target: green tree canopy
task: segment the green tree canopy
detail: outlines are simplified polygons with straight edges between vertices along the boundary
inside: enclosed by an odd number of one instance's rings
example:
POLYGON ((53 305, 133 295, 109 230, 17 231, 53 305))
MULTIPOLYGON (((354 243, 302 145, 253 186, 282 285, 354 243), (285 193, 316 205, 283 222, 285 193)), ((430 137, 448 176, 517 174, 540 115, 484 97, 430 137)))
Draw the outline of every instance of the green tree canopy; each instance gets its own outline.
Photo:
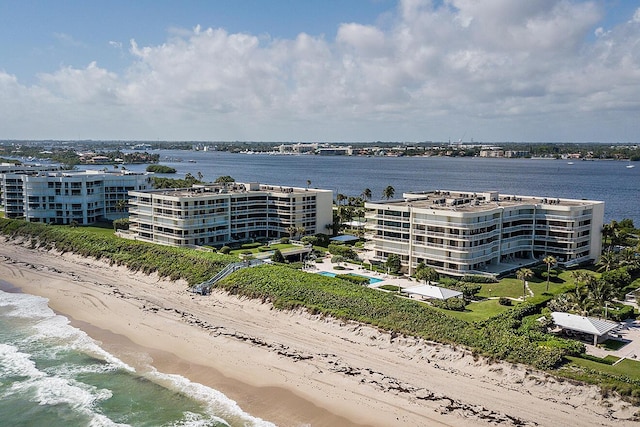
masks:
POLYGON ((387 258, 385 265, 389 270, 390 272, 394 274, 399 272, 401 268, 401 260, 398 254, 390 254, 387 258))
POLYGON ((235 179, 232 177, 228 175, 224 175, 226 176, 220 176, 213 182, 218 183, 231 183, 235 182, 235 179))
POLYGON ((439 274, 434 268, 427 266, 423 263, 419 263, 416 269, 415 274, 415 278, 418 280, 425 281, 429 286, 432 281, 437 281, 439 278, 439 274))

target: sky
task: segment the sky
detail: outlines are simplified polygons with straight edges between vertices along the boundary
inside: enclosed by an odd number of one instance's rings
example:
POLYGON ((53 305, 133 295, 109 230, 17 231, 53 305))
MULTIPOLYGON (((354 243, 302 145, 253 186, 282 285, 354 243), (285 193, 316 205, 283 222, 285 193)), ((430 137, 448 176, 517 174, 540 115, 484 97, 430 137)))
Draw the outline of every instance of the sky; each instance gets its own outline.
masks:
POLYGON ((640 0, 319 0, 0 0, 0 139, 235 141, 323 142, 423 141, 504 142, 638 142, 640 138, 640 0))

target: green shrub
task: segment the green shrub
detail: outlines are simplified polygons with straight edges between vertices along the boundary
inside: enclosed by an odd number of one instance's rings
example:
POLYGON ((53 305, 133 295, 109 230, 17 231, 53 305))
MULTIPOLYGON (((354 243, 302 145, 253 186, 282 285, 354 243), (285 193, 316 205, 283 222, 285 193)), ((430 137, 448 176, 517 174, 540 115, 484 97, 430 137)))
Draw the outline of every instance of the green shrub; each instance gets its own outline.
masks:
POLYGON ((459 281, 458 279, 450 277, 440 277, 438 281, 439 285, 445 287, 449 288, 453 288, 459 281))
POLYGON ((511 306, 512 304, 512 300, 506 297, 500 297, 498 303, 499 301, 499 305, 506 306, 511 306))
POLYGON ((612 270, 602 273, 601 279, 615 288, 623 288, 631 283, 632 279, 628 271, 627 267, 623 267, 616 269, 612 270))
POLYGON ((332 254, 341 256, 345 258, 353 260, 357 259, 357 255, 354 250, 350 247, 333 243, 328 245, 328 251, 332 254))
POLYGON ((282 253, 279 249, 276 249, 271 257, 271 260, 276 263, 285 263, 286 260, 285 259, 282 253))
POLYGON ((129 219, 127 218, 120 218, 122 219, 117 219, 113 221, 113 227, 115 231, 122 230, 128 230, 129 228, 129 219))
POLYGON ((249 243, 243 244, 241 245, 241 249, 254 249, 259 247, 263 245, 262 244, 258 242, 253 242, 255 243, 249 243))
POLYGON ((614 362, 615 364, 615 360, 602 358, 592 355, 584 353, 581 353, 578 357, 582 358, 583 359, 593 361, 598 363, 602 363, 608 365, 613 365, 614 362))
POLYGON ((466 306, 464 299, 460 298, 450 298, 446 300, 439 300, 435 299, 430 301, 432 306, 440 308, 455 311, 464 311, 466 306))
POLYGON ((353 283, 361 285, 366 285, 370 284, 370 279, 366 277, 354 275, 352 274, 339 274, 334 277, 346 280, 347 280, 353 283))
POLYGON ((226 246, 221 247, 219 251, 221 253, 226 255, 230 253, 231 249, 230 247, 225 245, 226 246))
POLYGON ((499 282, 496 278, 492 276, 476 275, 465 275, 462 279, 463 282, 476 283, 497 283, 499 282))
POLYGON ((609 308, 607 313, 608 317, 615 321, 623 321, 632 318, 636 318, 633 306, 625 305, 621 304, 613 308, 609 308))
POLYGON ((325 234, 320 233, 310 236, 305 236, 301 238, 301 241, 306 244, 310 244, 314 246, 324 247, 324 248, 328 247, 330 241, 330 237, 325 234))

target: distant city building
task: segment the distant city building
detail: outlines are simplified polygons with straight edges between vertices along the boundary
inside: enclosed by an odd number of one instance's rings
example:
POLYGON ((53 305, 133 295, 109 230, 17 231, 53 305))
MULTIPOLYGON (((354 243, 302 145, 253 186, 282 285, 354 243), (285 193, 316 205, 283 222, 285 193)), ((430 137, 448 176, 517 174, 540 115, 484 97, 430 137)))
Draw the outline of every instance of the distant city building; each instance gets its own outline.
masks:
POLYGON ((498 274, 514 270, 523 265, 533 264, 550 254, 562 265, 569 266, 598 259, 601 253, 601 232, 604 214, 604 202, 596 201, 520 196, 500 195, 496 192, 477 193, 448 191, 432 191, 420 193, 405 193, 402 200, 367 202, 366 248, 374 251, 374 261, 384 262, 391 254, 398 254, 405 269, 411 275, 420 262, 434 268, 441 273, 457 276, 468 274, 498 274))
POLYGON ((480 157, 509 158, 522 158, 530 156, 530 152, 523 150, 504 150, 499 147, 491 147, 487 148, 480 149, 479 155, 480 157))
POLYGON ((481 157, 504 157, 505 153, 504 150, 500 149, 481 149, 479 155, 481 157))
POLYGON ((289 236, 295 227, 294 236, 308 235, 326 232, 333 221, 332 211, 333 191, 266 185, 255 183, 230 183, 224 184, 199 185, 184 189, 165 189, 130 192, 130 230, 141 240, 173 246, 194 245, 222 245, 236 241, 246 241, 254 239, 273 239, 289 236))
POLYGON ((282 154, 306 154, 315 153, 316 149, 318 148, 318 144, 314 143, 309 143, 305 144, 301 143, 295 144, 283 144, 278 147, 278 152, 282 154))
POLYGON ((318 148, 316 151, 317 154, 327 156, 334 156, 347 155, 349 156, 353 154, 352 146, 341 147, 337 147, 333 146, 334 147, 326 147, 318 148))
POLYGON ((103 172, 97 171, 25 171, 15 170, 11 172, 5 172, 0 174, 6 218, 24 218, 29 221, 59 224, 69 224, 73 221, 85 225, 104 220, 112 220, 127 216, 126 203, 129 191, 151 188, 149 174, 124 171, 103 172))
POLYGON ((508 158, 521 158, 530 156, 530 152, 529 151, 519 150, 509 150, 505 151, 504 156, 508 158))

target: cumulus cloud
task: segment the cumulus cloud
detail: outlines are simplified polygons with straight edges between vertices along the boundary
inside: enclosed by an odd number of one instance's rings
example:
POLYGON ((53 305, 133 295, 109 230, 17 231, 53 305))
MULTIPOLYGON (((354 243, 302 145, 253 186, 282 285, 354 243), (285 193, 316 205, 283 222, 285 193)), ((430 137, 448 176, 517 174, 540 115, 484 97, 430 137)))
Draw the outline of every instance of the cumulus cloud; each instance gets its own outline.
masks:
POLYGON ((616 27, 605 29, 599 25, 604 13, 595 1, 529 0, 520 3, 509 0, 446 0, 442 3, 425 0, 401 0, 393 18, 383 27, 352 22, 339 25, 335 40, 303 33, 292 39, 276 39, 244 33, 230 33, 221 28, 173 29, 164 44, 141 46, 132 39, 129 48, 131 63, 126 72, 118 74, 92 63, 83 68, 64 67, 54 73, 42 73, 33 88, 22 87, 15 77, 0 73, 0 98, 38 105, 42 115, 49 110, 60 120, 66 111, 76 124, 85 116, 85 137, 196 139, 307 140, 404 140, 445 139, 463 126, 479 140, 556 140, 555 134, 574 140, 608 140, 625 137, 606 124, 609 117, 634 119, 640 108, 640 10, 616 27), (91 129, 106 129, 104 135, 90 134, 91 129), (572 134, 566 126, 576 125, 572 134))

